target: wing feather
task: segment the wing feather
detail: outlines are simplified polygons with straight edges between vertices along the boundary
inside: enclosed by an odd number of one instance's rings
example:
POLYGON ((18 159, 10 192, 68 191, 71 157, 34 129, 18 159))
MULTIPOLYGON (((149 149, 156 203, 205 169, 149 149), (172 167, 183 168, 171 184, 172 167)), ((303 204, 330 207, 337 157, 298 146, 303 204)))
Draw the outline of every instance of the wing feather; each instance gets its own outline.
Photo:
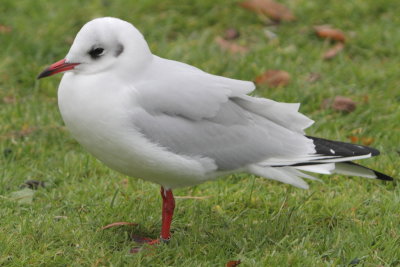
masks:
MULTIPOLYGON (((303 157, 315 153, 313 142, 302 134, 300 127, 295 131, 286 125, 290 125, 281 121, 299 119, 305 121, 304 116, 297 112, 298 106, 284 103, 255 100, 246 95, 254 89, 254 84, 250 82, 235 80, 212 75, 185 64, 156 57, 157 63, 157 69, 152 69, 149 75, 157 75, 157 80, 147 77, 134 85, 138 93, 139 108, 133 113, 133 122, 137 129, 147 138, 153 142, 175 153, 187 156, 206 157, 213 159, 220 170, 236 170, 272 157, 303 157), (256 111, 260 104, 263 109, 261 113, 256 111), (285 117, 280 119, 281 113, 285 117)), ((299 125, 304 126, 303 121, 299 125)))

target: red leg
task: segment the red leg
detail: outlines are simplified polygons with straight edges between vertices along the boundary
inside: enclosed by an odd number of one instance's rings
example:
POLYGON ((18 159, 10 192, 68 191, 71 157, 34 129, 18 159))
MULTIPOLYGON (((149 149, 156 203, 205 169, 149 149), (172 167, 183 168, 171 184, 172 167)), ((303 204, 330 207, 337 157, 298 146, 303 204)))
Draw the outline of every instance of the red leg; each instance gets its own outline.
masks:
MULTIPOLYGON (((137 243, 144 244, 154 245, 160 243, 160 241, 164 242, 168 242, 171 238, 170 229, 171 224, 175 206, 175 201, 173 195, 172 190, 166 190, 161 186, 162 208, 162 225, 161 234, 159 239, 153 239, 135 236, 132 237, 137 243)), ((141 251, 142 247, 136 247, 131 249, 131 253, 136 253, 141 251)))
POLYGON ((162 224, 161 235, 160 237, 162 241, 166 242, 170 240, 171 236, 170 232, 170 228, 172 220, 175 207, 175 202, 173 194, 171 189, 165 190, 162 186, 161 188, 161 194, 163 202, 162 207, 162 224))

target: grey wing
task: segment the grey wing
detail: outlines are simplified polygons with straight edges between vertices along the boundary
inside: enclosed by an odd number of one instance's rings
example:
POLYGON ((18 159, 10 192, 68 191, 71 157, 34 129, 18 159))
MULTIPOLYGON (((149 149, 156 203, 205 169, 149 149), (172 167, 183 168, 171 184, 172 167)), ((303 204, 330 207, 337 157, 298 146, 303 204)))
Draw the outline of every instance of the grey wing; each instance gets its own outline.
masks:
POLYGON ((133 114, 133 122, 136 128, 148 139, 174 153, 187 156, 212 158, 216 163, 219 170, 231 170, 238 169, 273 158, 303 157, 315 152, 311 141, 302 135, 302 129, 310 125, 311 120, 297 112, 298 105, 275 102, 271 100, 251 97, 245 94, 255 89, 251 82, 240 81, 212 75, 181 63, 158 58, 157 68, 151 70, 151 75, 157 76, 158 80, 148 78, 134 85, 139 93, 138 101, 140 106, 133 114))
POLYGON ((183 63, 156 57, 155 58, 151 68, 149 68, 140 81, 133 85, 139 92, 139 102, 142 107, 152 113, 162 113, 183 116, 195 120, 199 120, 205 118, 212 118, 219 110, 221 104, 227 102, 230 97, 244 95, 253 91, 255 87, 252 82, 231 79, 206 73, 192 66, 183 63))
POLYGON ((243 168, 250 164, 258 163, 270 158, 294 156, 299 150, 301 155, 306 155, 309 150, 304 144, 305 137, 242 109, 233 99, 226 103, 222 104, 220 110, 215 117, 198 120, 194 120, 178 115, 173 116, 163 113, 152 114, 143 109, 138 110, 133 117, 135 126, 149 140, 177 154, 188 156, 205 157, 213 159, 217 165, 219 170, 233 170, 243 168))

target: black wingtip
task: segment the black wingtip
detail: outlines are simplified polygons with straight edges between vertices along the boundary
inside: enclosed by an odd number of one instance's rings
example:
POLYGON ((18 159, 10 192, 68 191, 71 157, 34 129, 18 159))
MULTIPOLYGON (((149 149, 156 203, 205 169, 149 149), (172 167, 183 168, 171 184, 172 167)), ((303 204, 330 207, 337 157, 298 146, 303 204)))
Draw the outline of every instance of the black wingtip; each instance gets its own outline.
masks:
POLYGON ((394 178, 385 174, 372 169, 361 165, 354 162, 345 162, 346 164, 353 165, 367 169, 373 172, 376 177, 374 178, 384 181, 393 181, 394 179, 394 178))
POLYGON ((330 140, 311 136, 305 136, 308 138, 313 140, 317 154, 325 155, 330 156, 334 156, 349 157, 366 155, 370 154, 371 157, 379 155, 381 153, 377 149, 361 145, 343 142, 330 140))
POLYGON ((382 173, 378 172, 374 170, 373 171, 376 176, 376 180, 377 179, 385 181, 393 181, 394 179, 394 178, 382 173))

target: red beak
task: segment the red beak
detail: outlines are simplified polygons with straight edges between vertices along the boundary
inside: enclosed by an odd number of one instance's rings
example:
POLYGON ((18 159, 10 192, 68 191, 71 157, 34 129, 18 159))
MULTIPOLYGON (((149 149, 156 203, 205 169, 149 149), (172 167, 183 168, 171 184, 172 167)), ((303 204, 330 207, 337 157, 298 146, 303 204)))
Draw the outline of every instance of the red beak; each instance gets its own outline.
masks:
POLYGON ((63 59, 59 61, 49 66, 49 67, 39 74, 37 78, 39 79, 53 75, 57 73, 66 71, 71 70, 76 66, 80 64, 78 63, 66 63, 66 61, 67 60, 63 59))

